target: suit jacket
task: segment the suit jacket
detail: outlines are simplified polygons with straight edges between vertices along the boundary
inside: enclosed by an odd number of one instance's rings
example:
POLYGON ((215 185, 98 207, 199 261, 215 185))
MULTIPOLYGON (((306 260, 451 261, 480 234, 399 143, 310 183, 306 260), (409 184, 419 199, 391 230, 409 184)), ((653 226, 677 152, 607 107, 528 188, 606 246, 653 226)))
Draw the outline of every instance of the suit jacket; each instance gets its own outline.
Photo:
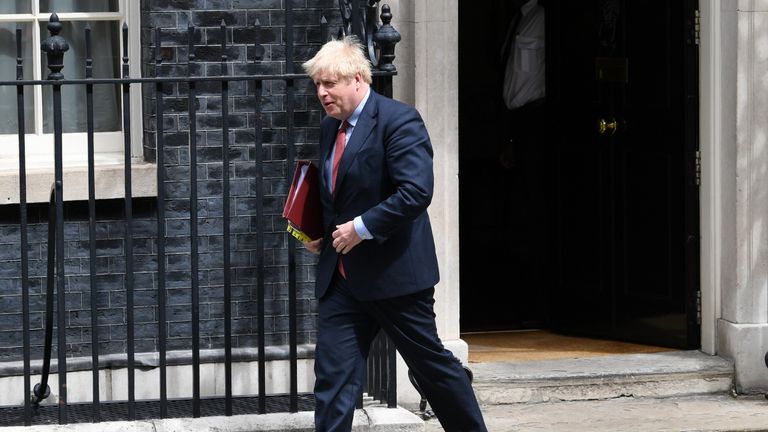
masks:
POLYGON ((342 157, 337 174, 335 194, 331 195, 327 181, 326 162, 334 144, 340 121, 328 116, 321 123, 320 145, 322 184, 321 199, 325 229, 324 242, 317 269, 316 296, 319 300, 329 287, 336 268, 339 255, 332 246, 332 233, 336 226, 360 216, 374 239, 363 241, 342 257, 349 290, 358 300, 376 300, 410 294, 434 286, 439 280, 438 267, 433 237, 427 210, 432 198, 433 182, 432 148, 426 128, 418 112, 412 107, 377 94, 372 91, 353 130, 342 157))

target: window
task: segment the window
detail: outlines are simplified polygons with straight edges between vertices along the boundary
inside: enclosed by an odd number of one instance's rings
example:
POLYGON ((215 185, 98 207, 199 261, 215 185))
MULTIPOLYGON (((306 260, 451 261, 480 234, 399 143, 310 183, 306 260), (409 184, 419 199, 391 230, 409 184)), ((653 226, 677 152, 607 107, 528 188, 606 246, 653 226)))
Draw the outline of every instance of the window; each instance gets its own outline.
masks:
MULTIPOLYGON (((122 76, 122 24, 127 23, 129 30, 130 77, 139 77, 141 68, 139 0, 0 0, 0 80, 7 81, 16 79, 16 28, 22 32, 24 79, 46 79, 49 72, 46 55, 40 50, 41 42, 49 36, 47 25, 51 14, 55 12, 63 25, 60 35, 68 41, 69 49, 64 56, 63 75, 68 79, 85 78, 85 28, 89 24, 92 34, 93 77, 98 78, 118 78, 122 76)), ((25 86, 25 134, 28 175, 27 180, 29 202, 46 200, 53 169, 53 121, 52 90, 51 86, 25 86), (29 189, 40 183, 40 191, 29 189)), ((124 144, 122 109, 122 91, 119 85, 94 85, 94 104, 95 158, 103 180, 97 174, 97 198, 115 198, 121 189, 112 184, 109 192, 98 183, 114 183, 114 176, 120 175, 123 164, 124 144)), ((87 127, 85 86, 81 85, 62 86, 63 144, 65 179, 70 178, 69 188, 65 187, 65 199, 84 199, 83 193, 71 195, 76 189, 87 191, 84 168, 87 164, 87 127)), ((18 137, 16 87, 0 87, 0 203, 18 202, 18 169, 18 137)), ((132 158, 136 163, 134 170, 143 169, 142 178, 147 178, 146 164, 141 164, 141 88, 134 84, 131 88, 131 116, 132 158)), ((137 189, 137 197, 154 194, 154 183, 137 189)))

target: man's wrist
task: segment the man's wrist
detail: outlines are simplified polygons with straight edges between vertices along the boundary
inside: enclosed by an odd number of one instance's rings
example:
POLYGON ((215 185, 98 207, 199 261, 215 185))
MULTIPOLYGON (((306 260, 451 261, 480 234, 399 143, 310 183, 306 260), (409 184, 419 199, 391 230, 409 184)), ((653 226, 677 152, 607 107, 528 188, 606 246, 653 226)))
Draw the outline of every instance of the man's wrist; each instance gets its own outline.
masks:
POLYGON ((373 239, 373 235, 369 231, 363 222, 361 216, 356 216, 353 221, 354 227, 357 234, 360 238, 364 240, 368 240, 373 239))

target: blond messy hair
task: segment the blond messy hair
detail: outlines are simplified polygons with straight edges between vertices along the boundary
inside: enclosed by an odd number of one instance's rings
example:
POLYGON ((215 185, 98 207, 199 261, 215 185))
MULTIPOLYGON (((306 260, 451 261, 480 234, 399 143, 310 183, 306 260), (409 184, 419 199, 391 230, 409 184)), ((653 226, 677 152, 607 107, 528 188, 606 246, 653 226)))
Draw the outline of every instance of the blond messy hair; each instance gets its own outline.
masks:
POLYGON ((319 73, 329 73, 340 79, 353 79, 358 72, 366 83, 371 84, 372 80, 371 69, 372 67, 370 61, 364 56, 364 49, 357 36, 347 36, 342 39, 330 41, 323 45, 314 57, 302 64, 302 66, 306 73, 314 79, 319 73))

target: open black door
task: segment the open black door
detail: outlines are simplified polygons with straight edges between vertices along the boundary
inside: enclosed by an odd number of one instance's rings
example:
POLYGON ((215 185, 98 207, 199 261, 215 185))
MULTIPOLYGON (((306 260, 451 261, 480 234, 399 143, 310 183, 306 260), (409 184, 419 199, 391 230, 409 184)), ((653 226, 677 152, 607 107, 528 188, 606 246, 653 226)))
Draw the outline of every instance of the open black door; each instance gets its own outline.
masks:
POLYGON ((699 212, 696 164, 698 117, 698 48, 694 29, 696 1, 642 0, 547 1, 547 97, 551 128, 550 142, 554 149, 555 234, 554 285, 550 297, 550 316, 553 327, 565 332, 680 348, 699 348, 699 333, 696 309, 699 285, 699 212))

